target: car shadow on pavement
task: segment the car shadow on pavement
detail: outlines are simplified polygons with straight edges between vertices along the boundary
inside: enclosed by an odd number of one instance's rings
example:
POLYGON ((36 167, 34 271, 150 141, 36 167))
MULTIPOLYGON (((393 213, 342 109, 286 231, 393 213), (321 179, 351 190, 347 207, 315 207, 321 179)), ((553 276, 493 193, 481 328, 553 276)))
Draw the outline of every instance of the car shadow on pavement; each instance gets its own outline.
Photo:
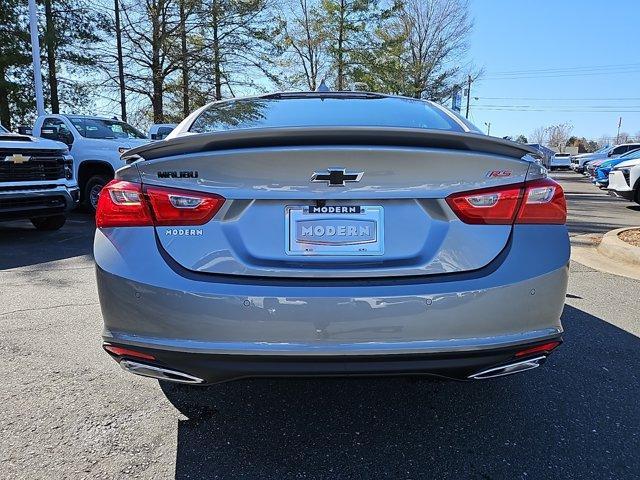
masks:
POLYGON ((0 270, 21 267, 74 257, 88 255, 92 255, 95 223, 92 215, 74 212, 70 215, 65 224, 59 231, 37 231, 28 220, 0 223, 0 270))
POLYGON ((480 382, 461 382, 408 378, 334 379, 268 379, 239 381, 193 390, 163 383, 162 389, 172 403, 189 418, 178 422, 176 479, 196 478, 395 478, 503 479, 508 478, 637 478, 640 473, 640 338, 567 304, 564 311, 565 343, 542 368, 522 374, 480 382))

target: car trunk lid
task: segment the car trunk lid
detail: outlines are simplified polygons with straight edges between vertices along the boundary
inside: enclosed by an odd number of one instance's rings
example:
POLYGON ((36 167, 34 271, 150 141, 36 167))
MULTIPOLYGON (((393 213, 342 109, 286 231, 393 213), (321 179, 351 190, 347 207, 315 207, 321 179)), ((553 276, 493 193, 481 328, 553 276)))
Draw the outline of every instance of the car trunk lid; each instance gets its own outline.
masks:
MULTIPOLYGON (((163 156, 155 147, 132 153, 151 159, 136 163, 144 184, 221 195, 227 200, 213 219, 203 225, 156 226, 160 247, 182 267, 196 272, 235 275, 303 277, 378 277, 437 274, 469 271, 481 268, 491 262, 507 244, 512 225, 471 225, 461 222, 444 200, 451 193, 524 182, 530 163, 519 159, 520 150, 502 142, 498 144, 499 153, 460 148, 448 148, 441 135, 430 143, 424 137, 392 145, 369 136, 366 142, 354 140, 349 145, 339 141, 286 142, 281 139, 262 136, 258 141, 219 148, 186 148, 167 145, 163 156)), ((462 138, 454 146, 478 140, 462 138)), ((204 143, 202 138, 194 138, 195 143, 204 143)))

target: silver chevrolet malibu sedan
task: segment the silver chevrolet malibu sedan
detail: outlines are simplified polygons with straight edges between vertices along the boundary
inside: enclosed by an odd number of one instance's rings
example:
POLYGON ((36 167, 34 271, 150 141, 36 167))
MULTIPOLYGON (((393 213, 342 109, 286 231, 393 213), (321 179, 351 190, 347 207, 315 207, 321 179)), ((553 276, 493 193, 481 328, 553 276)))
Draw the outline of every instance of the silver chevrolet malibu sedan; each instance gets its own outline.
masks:
POLYGON ((537 368, 562 341, 561 314, 565 298, 570 251, 563 191, 530 156, 537 153, 528 146, 484 135, 459 115, 429 101, 361 92, 304 92, 272 94, 212 103, 189 115, 167 139, 125 152, 127 164, 100 193, 94 248, 99 294, 104 322, 103 347, 125 370, 140 375, 186 384, 205 384, 255 376, 432 375, 456 379, 486 379, 537 368))

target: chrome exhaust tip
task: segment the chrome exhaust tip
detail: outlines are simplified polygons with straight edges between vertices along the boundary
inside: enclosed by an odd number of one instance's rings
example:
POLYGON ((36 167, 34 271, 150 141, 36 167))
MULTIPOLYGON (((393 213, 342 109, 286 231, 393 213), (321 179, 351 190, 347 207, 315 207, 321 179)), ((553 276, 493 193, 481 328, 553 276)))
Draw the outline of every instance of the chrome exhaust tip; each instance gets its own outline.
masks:
POLYGON ((467 378, 478 380, 493 378, 513 374, 533 369, 539 367, 546 360, 547 356, 541 356, 533 358, 481 371, 471 375, 467 378))
POLYGON ((194 376, 181 372, 167 369, 160 367, 140 363, 130 360, 124 359, 119 362, 121 367, 126 371, 134 374, 177 383, 190 384, 199 384, 204 383, 204 380, 194 376))

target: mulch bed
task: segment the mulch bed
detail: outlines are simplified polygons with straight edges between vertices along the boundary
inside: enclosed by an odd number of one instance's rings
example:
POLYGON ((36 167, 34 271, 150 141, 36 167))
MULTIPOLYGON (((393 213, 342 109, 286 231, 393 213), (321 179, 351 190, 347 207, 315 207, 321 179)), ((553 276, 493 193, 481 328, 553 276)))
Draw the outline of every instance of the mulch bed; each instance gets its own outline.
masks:
POLYGON ((618 237, 622 240, 630 244, 635 246, 640 247, 640 229, 633 229, 631 230, 627 230, 619 234, 618 237))

